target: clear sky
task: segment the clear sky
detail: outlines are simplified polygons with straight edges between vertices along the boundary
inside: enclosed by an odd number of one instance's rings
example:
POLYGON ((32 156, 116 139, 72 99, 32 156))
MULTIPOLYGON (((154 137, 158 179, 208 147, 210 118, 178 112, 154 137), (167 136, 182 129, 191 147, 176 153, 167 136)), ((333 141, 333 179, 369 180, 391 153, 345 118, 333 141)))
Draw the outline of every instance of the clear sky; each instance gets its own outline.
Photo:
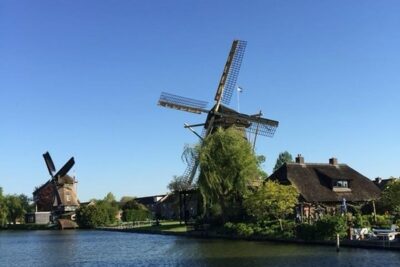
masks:
MULTIPOLYGON (((206 116, 157 107, 158 94, 163 91, 212 102, 226 58, 233 40, 238 39, 249 41, 237 83, 245 89, 240 96, 240 111, 253 114, 261 109, 266 117, 281 121, 274 138, 258 138, 257 152, 266 156, 265 170, 270 173, 280 152, 287 150, 294 156, 301 152, 307 162, 326 162, 333 156, 370 178, 400 176, 400 119, 400 52, 400 1, 352 0, 230 1, 127 1, 54 1, 12 1, 2 0, 0 4, 0 184, 6 193, 24 193, 30 195, 35 187, 45 182, 49 177, 41 154, 49 150, 58 169, 73 155, 76 161, 73 171, 79 180, 78 193, 81 200, 104 197, 110 190, 119 198, 125 195, 142 196, 165 193, 172 176, 182 174, 185 166, 180 157, 184 144, 197 142, 196 137, 182 126, 186 123, 202 123, 206 116)), ((235 95, 232 100, 232 107, 237 108, 235 95)))

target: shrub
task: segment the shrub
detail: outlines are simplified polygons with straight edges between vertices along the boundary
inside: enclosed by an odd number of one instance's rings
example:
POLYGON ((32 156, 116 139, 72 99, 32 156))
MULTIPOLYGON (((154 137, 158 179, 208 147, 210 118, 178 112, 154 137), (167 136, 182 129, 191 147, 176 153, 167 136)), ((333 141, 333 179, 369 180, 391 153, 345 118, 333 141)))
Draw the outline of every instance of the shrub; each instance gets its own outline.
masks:
POLYGON ((371 225, 369 219, 367 215, 356 214, 356 215, 352 217, 353 227, 358 228, 370 227, 371 225))
POLYGON ((254 232, 252 226, 244 223, 238 223, 236 226, 236 231, 239 236, 246 237, 253 235, 254 232))
POLYGON ((345 237, 347 234, 347 228, 346 217, 342 216, 326 216, 321 219, 315 223, 316 237, 320 240, 331 240, 335 238, 337 233, 341 237, 345 237))
POLYGON ((305 223, 298 225, 296 229, 296 233, 298 238, 305 240, 333 240, 338 233, 341 238, 346 237, 348 226, 347 228, 346 217, 342 216, 325 216, 314 224, 313 225, 305 223))
MULTIPOLYGON (((380 228, 390 228, 392 224, 392 221, 390 216, 386 215, 376 215, 376 222, 374 222, 371 224, 375 227, 380 228)), ((371 217, 373 217, 372 215, 371 217)))
POLYGON ((296 228, 296 232, 297 238, 304 240, 313 240, 317 239, 316 236, 316 229, 315 225, 313 225, 306 223, 301 223, 303 224, 299 224, 296 228))
POLYGON ((124 210, 122 214, 122 220, 125 221, 143 221, 147 220, 151 218, 151 213, 147 210, 139 209, 141 210, 131 209, 126 209, 128 210, 124 210))

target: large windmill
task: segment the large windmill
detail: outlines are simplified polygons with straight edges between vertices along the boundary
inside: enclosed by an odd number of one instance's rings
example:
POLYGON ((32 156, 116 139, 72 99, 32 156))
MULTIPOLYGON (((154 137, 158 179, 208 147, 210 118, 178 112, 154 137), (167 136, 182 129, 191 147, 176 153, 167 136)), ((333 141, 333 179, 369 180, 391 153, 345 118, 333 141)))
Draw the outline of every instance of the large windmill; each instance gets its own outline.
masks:
MULTIPOLYGON (((226 128, 233 126, 244 128, 249 133, 254 135, 254 141, 258 135, 272 137, 279 123, 278 121, 262 118, 262 113, 251 115, 240 113, 228 107, 234 91, 236 87, 236 83, 246 46, 246 41, 234 40, 230 51, 214 98, 215 104, 210 110, 206 109, 208 103, 206 102, 162 92, 157 105, 170 108, 198 114, 208 113, 205 123, 189 125, 185 124, 185 128, 187 128, 194 132, 202 140, 219 127, 226 128), (197 134, 191 127, 203 126, 204 127, 201 135, 197 134)), ((197 170, 199 157, 195 156, 185 171, 184 176, 187 177, 190 183, 192 182, 197 170)))
POLYGON ((48 181, 33 192, 34 200, 36 205, 37 211, 51 211, 53 215, 57 217, 70 212, 74 212, 79 205, 77 197, 75 183, 76 183, 75 178, 68 175, 75 162, 73 156, 66 162, 62 168, 57 171, 49 152, 46 152, 43 156, 48 170, 51 177, 48 181))

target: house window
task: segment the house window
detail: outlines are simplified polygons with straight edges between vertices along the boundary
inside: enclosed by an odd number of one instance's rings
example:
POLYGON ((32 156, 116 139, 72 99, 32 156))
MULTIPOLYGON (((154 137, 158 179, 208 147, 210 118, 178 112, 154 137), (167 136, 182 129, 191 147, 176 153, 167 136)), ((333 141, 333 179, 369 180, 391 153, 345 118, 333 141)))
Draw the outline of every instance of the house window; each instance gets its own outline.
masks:
POLYGON ((67 192, 66 197, 66 201, 69 202, 71 201, 71 198, 69 194, 67 192))
POLYGON ((344 188, 348 188, 349 187, 348 185, 348 181, 346 180, 338 180, 334 183, 334 187, 344 188))

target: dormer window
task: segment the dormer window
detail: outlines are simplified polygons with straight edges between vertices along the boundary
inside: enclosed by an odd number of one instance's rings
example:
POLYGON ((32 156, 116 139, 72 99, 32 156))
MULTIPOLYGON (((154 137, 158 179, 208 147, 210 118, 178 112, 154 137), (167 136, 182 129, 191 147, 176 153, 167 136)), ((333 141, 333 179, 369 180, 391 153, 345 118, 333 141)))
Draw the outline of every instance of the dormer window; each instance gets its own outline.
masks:
POLYGON ((349 186, 349 181, 344 179, 340 179, 338 180, 334 180, 333 182, 333 186, 332 190, 335 192, 351 192, 351 190, 349 186))
POLYGON ((335 180, 334 187, 344 188, 348 188, 349 187, 348 185, 348 181, 346 180, 337 180, 336 182, 335 180))

